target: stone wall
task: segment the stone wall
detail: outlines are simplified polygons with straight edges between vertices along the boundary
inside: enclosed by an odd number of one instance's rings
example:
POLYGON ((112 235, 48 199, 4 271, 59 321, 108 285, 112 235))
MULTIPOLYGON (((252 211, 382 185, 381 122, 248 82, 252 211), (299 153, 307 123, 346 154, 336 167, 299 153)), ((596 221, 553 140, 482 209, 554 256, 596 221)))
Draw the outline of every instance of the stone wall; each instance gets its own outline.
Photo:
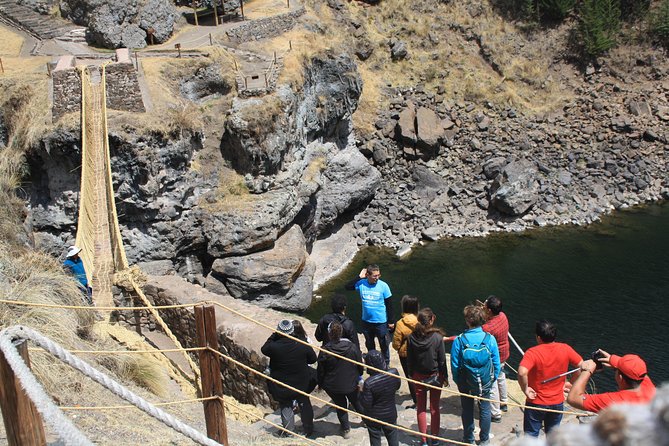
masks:
MULTIPOLYGON (((138 74, 133 65, 127 48, 116 51, 116 62, 106 65, 107 107, 111 109, 134 112, 146 112, 139 84, 138 74)), ((67 113, 81 111, 81 73, 76 67, 76 60, 72 55, 61 57, 52 73, 52 84, 53 92, 52 115, 54 122, 67 113)))
MULTIPOLYGON (((143 289, 147 297, 155 306, 186 304, 202 301, 218 301, 234 310, 273 326, 282 318, 297 318, 293 315, 287 315, 268 309, 260 308, 246 302, 212 293, 177 276, 150 277, 149 282, 143 289)), ((215 307, 220 351, 260 372, 264 371, 268 365, 268 358, 261 354, 260 348, 272 332, 222 308, 215 307)), ((223 360, 221 364, 225 394, 231 396, 244 403, 268 407, 274 405, 268 393, 265 379, 260 375, 249 372, 237 366, 227 363, 223 360)), ((175 309, 159 310, 161 316, 184 347, 197 347, 197 338, 193 307, 175 309)), ((113 319, 131 327, 152 330, 158 328, 153 317, 145 310, 121 310, 114 313, 113 319)), ((116 291, 114 295, 115 304, 120 307, 143 306, 140 300, 116 291)), ((309 332, 313 333, 315 325, 299 317, 309 332)))
POLYGON ((72 56, 61 58, 52 73, 53 99, 52 112, 53 120, 55 121, 65 114, 72 112, 79 112, 81 108, 81 74, 74 66, 75 61, 72 56))
POLYGON ((106 67, 107 107, 111 109, 135 112, 146 112, 141 94, 137 72, 131 62, 118 63, 110 64, 106 67))
POLYGON ((296 19, 306 12, 303 6, 299 9, 283 14, 247 22, 227 32, 227 35, 230 40, 238 43, 263 39, 277 36, 292 29, 296 22, 296 19))

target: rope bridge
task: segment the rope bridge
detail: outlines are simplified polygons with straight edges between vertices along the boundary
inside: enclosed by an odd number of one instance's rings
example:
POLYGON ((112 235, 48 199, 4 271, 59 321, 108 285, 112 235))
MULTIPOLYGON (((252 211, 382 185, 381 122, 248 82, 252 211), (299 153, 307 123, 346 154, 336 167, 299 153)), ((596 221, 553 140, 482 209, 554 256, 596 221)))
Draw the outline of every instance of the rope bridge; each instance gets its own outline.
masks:
MULTIPOLYGON (((82 167, 81 172, 80 198, 76 245, 82 249, 80 254, 86 270, 87 278, 93 289, 93 300, 98 307, 113 307, 112 288, 115 274, 129 269, 118 221, 118 215, 115 204, 108 137, 106 101, 106 63, 100 67, 84 67, 80 68, 82 101, 81 112, 82 167)), ((139 297, 165 333, 178 348, 182 347, 180 343, 147 298, 133 277, 129 274, 129 281, 135 293, 139 297)), ((199 369, 187 353, 182 352, 194 375, 191 379, 197 384, 199 377, 199 369)), ((175 364, 173 364, 186 375, 191 376, 175 364)))

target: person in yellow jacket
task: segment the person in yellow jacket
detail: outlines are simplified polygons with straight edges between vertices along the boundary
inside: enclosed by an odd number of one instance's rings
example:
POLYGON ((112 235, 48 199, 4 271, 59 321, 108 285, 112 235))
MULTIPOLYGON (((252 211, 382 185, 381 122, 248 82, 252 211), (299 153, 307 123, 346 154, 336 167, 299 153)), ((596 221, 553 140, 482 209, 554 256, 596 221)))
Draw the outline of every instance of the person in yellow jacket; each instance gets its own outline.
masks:
MULTIPOLYGON (((419 302, 417 297, 409 295, 404 295, 401 300, 402 317, 395 325, 392 346, 398 353, 403 371, 406 377, 410 378, 408 369, 407 350, 408 339, 414 330, 417 323, 417 316, 419 309, 419 302)), ((416 395, 414 383, 409 383, 409 388, 413 404, 408 408, 414 408, 416 403, 416 395)))

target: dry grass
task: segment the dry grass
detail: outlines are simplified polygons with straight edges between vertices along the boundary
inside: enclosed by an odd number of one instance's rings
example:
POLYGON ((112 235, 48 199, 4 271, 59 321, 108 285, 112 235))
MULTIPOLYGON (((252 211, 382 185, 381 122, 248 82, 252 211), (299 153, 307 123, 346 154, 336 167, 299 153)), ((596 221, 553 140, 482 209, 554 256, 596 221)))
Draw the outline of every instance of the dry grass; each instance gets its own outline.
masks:
MULTIPOLYGON (((253 0, 244 4, 244 13, 247 20, 254 20, 289 12, 287 0, 253 0)), ((293 0, 293 6, 296 0, 293 0)))
POLYGON ((247 129, 251 136, 260 137, 267 135, 269 130, 274 129, 280 118, 284 116, 284 104, 281 98, 275 94, 271 94, 247 104, 239 111, 238 116, 247 123, 247 129))
MULTIPOLYGON (((24 39, 20 35, 1 25, 0 26, 0 42, 3 42, 0 46, 0 57, 14 57, 19 56, 22 47, 24 43, 24 39)), ((4 64, 4 58, 3 61, 4 64)))

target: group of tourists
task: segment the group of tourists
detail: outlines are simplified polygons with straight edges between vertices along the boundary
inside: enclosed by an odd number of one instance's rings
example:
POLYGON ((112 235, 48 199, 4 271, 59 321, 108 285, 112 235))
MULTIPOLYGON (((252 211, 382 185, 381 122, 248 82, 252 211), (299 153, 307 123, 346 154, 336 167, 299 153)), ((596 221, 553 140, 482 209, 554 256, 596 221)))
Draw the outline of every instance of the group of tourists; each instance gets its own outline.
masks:
MULTIPOLYGON (((397 430, 392 427, 397 421, 395 398, 400 385, 399 370, 390 366, 390 345, 397 351, 404 376, 422 384, 408 383, 412 403, 407 408, 415 408, 422 446, 440 444, 434 437, 440 436, 440 410, 441 388, 453 382, 460 394, 463 443, 475 444, 475 409, 479 412, 479 445, 489 445, 491 422, 501 422, 503 413, 508 411, 505 365, 510 356, 509 325, 499 297, 493 296, 465 307, 463 313, 466 330, 457 336, 448 336, 436 323, 437 317, 429 307, 421 308, 417 296, 404 295, 401 300, 402 317, 394 323, 391 288, 383 281, 378 265, 368 265, 346 288, 358 290, 362 304, 362 327, 367 353, 362 355, 354 322, 346 316, 346 297, 336 294, 331 301, 332 312, 320 318, 314 337, 323 344, 318 356, 308 345, 297 342, 294 338, 309 340, 298 321, 281 320, 275 332, 262 347, 262 352, 270 358, 268 387, 273 397, 280 405, 283 428, 294 431, 294 412, 300 412, 305 436, 313 435, 313 410, 308 397, 274 382, 280 381, 308 394, 319 385, 337 406, 353 410, 377 421, 364 418, 372 446, 379 445, 384 436, 390 446, 399 445, 397 430), (446 347, 449 343, 451 378, 448 374, 446 347), (369 377, 364 379, 362 363, 366 364, 369 377), (316 363, 316 370, 309 366, 316 363)), ((536 322, 536 345, 525 352, 518 370, 518 382, 526 397, 523 428, 526 435, 539 436, 542 426, 547 434, 560 423, 567 391, 567 401, 574 408, 597 412, 615 402, 646 403, 654 397, 655 387, 648 376, 645 362, 636 355, 616 356, 599 349, 592 359, 585 360, 568 345, 556 341, 557 329, 549 320, 536 322), (619 391, 596 395, 585 392, 590 375, 602 367, 614 368, 619 391)), ((347 439, 351 433, 347 410, 336 409, 342 436, 347 439)))

